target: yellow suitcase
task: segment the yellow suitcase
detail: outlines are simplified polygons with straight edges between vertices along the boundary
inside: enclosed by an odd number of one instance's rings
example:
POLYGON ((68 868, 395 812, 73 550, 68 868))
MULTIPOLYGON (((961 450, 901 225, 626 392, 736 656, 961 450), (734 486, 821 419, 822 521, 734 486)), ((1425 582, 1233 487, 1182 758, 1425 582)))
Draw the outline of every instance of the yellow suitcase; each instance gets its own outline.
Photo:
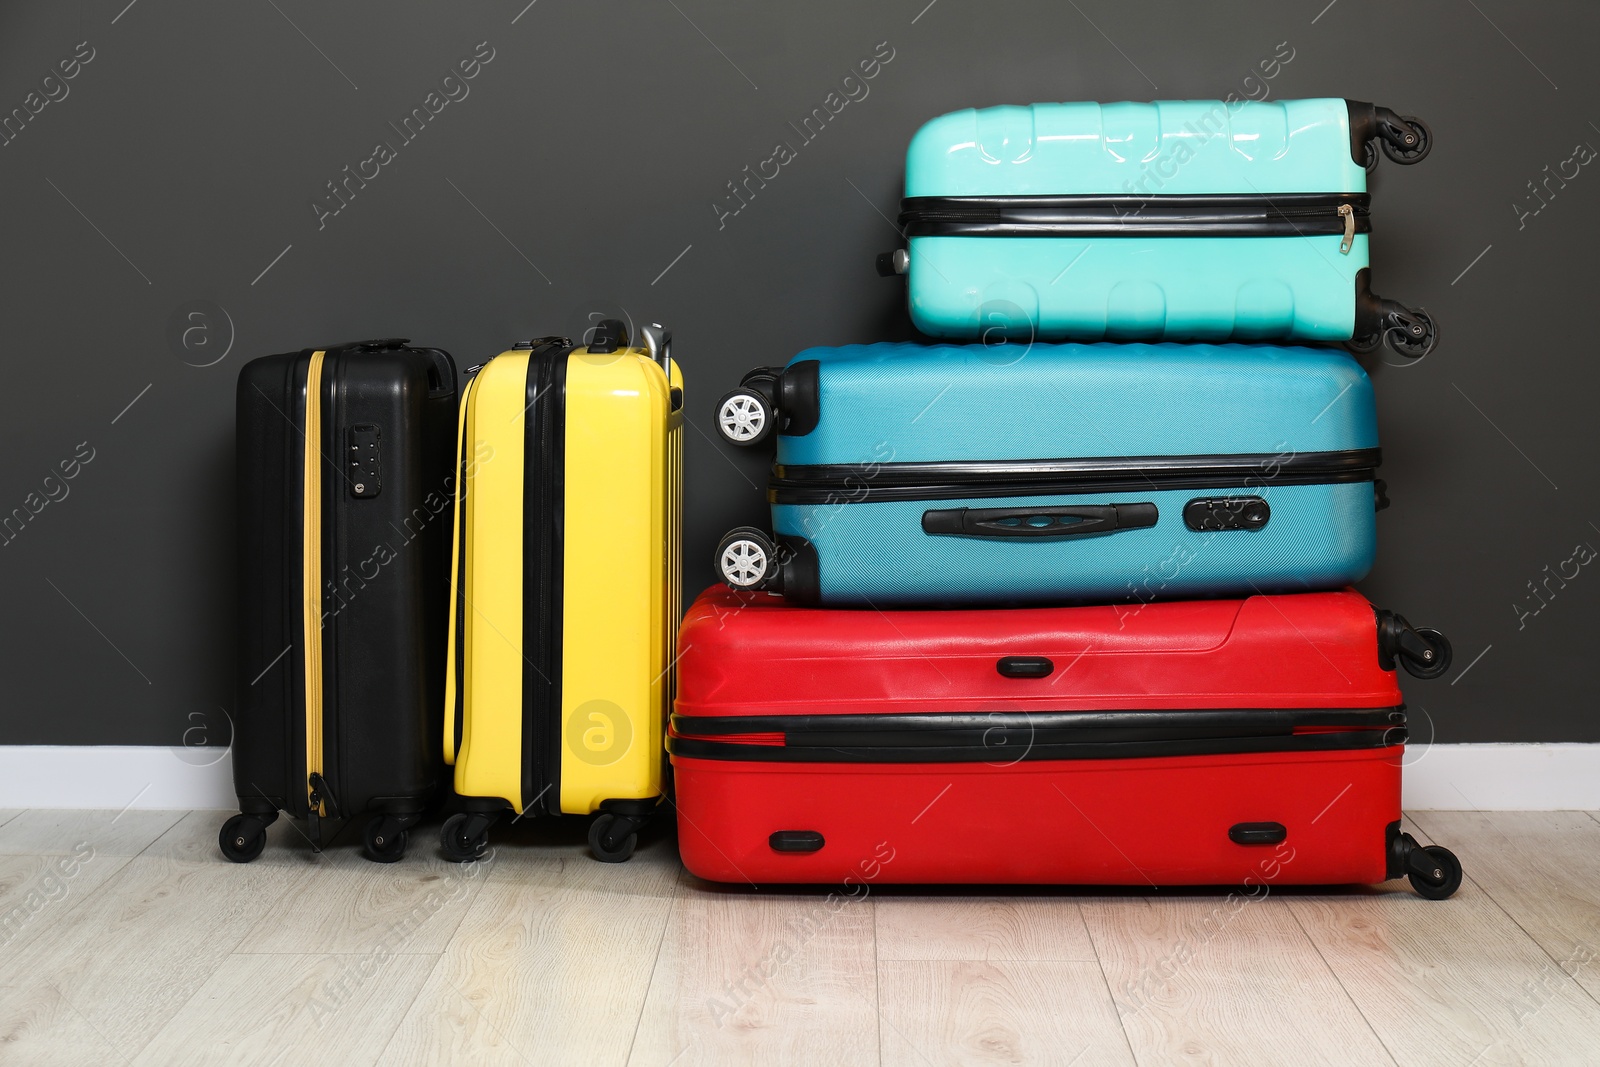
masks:
POLYGON ((484 363, 464 389, 459 417, 456 516, 445 704, 444 751, 463 810, 445 821, 441 843, 448 857, 464 862, 483 855, 491 825, 504 814, 599 814, 590 827, 589 842, 598 859, 625 861, 663 794, 665 720, 674 696, 673 650, 680 607, 682 377, 670 354, 670 335, 656 325, 643 328, 638 346, 630 345, 625 324, 606 319, 586 347, 547 337, 520 345, 484 363))

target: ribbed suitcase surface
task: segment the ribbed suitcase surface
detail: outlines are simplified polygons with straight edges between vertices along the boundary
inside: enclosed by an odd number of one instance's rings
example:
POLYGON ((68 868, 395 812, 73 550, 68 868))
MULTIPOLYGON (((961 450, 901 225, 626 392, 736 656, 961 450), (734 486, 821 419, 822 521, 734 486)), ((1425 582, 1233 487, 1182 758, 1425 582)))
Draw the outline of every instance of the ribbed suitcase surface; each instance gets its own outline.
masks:
MULTIPOLYGON (((878 344, 805 350, 780 375, 777 460, 769 492, 779 563, 765 583, 800 603, 863 606, 1149 600, 1338 588, 1365 576, 1374 558, 1378 439, 1370 380, 1354 359, 1334 350, 1230 345, 930 345, 878 344)), ((718 563, 733 584, 754 584, 728 569, 726 542, 718 563)))

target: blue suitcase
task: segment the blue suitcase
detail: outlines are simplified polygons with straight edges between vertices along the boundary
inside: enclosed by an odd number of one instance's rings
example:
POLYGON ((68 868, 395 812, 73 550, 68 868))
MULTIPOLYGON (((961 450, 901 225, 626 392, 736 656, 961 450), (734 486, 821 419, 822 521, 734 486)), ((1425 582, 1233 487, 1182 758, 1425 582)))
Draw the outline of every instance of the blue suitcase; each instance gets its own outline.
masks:
POLYGON ((718 428, 732 443, 755 444, 777 433, 777 458, 769 488, 774 536, 747 526, 730 532, 717 546, 715 567, 730 586, 778 590, 797 604, 866 607, 1072 602, 1129 602, 1337 589, 1364 577, 1374 561, 1375 511, 1384 501, 1372 385, 1356 361, 1338 349, 1204 344, 919 345, 882 343, 804 350, 786 367, 754 370, 718 407, 718 428))
POLYGON ((1378 148, 1400 163, 1417 163, 1432 147, 1427 124, 1366 103, 1332 98, 1270 102, 1057 103, 961 110, 925 123, 909 145, 901 226, 909 247, 879 257, 880 273, 905 273, 911 320, 924 333, 946 339, 1157 340, 1285 340, 1346 342, 1355 351, 1373 351, 1383 339, 1404 356, 1419 357, 1434 347, 1437 332, 1426 312, 1374 296, 1369 282, 1367 169, 1377 162, 1378 148))

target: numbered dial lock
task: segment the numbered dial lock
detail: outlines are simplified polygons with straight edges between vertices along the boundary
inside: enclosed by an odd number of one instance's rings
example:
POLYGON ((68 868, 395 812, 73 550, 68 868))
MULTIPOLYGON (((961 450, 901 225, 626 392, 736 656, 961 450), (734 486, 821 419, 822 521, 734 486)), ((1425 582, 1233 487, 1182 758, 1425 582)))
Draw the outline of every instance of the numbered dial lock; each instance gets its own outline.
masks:
POLYGON ((1262 529, 1269 521, 1271 512, 1267 500, 1254 496, 1237 496, 1193 499, 1185 505, 1182 515, 1186 526, 1192 531, 1252 531, 1262 529))
POLYGON ((380 432, 378 426, 371 424, 362 424, 351 427, 348 432, 346 468, 347 480, 351 495, 360 498, 369 498, 378 495, 382 487, 379 453, 380 432))

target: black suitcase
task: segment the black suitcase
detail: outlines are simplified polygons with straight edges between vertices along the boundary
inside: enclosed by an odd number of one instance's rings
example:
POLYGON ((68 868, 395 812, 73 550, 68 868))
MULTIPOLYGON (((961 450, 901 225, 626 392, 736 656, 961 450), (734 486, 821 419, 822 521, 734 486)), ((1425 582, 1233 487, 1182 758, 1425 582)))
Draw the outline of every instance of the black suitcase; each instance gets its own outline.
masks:
POLYGON ((452 491, 452 445, 457 409, 455 367, 445 351, 407 347, 405 339, 383 339, 259 358, 241 368, 237 392, 237 467, 240 615, 233 767, 241 814, 228 819, 218 836, 222 852, 235 862, 248 862, 262 853, 267 826, 283 811, 307 821, 311 841, 320 846, 324 821, 371 813, 366 829, 367 856, 377 861, 397 861, 406 849, 406 829, 432 805, 443 782, 441 731, 452 491))

